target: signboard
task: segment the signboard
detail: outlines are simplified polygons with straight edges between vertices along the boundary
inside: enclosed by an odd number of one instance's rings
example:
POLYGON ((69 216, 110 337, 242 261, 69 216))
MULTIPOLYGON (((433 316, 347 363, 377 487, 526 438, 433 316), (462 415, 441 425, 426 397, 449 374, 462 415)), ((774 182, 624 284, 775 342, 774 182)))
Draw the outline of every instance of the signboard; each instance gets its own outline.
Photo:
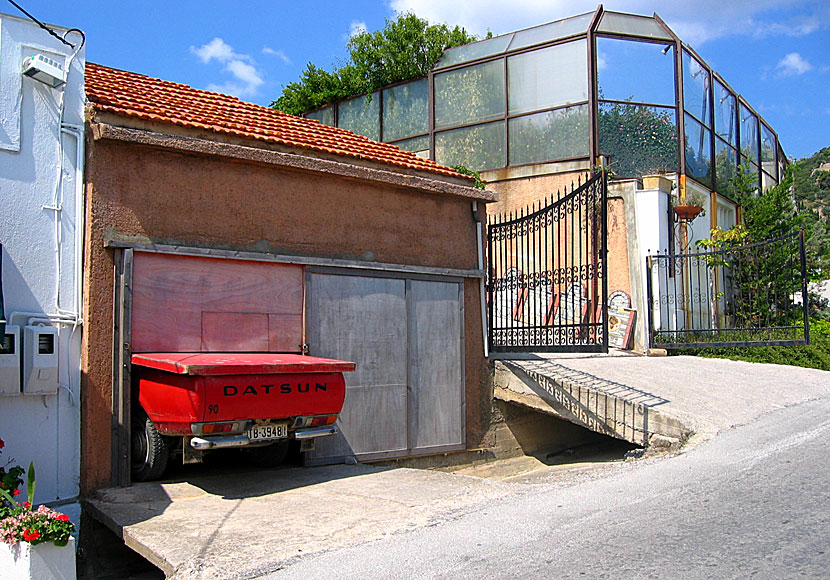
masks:
POLYGON ((619 309, 613 308, 609 306, 608 310, 609 322, 608 326, 609 332, 609 346, 622 349, 629 349, 636 318, 636 311, 627 308, 619 309))
MULTIPOLYGON (((623 291, 615 291, 609 295, 608 302, 608 319, 609 346, 614 348, 627 349, 631 349, 631 342, 636 320, 636 311, 631 308, 631 300, 629 295, 623 291)), ((597 312, 597 320, 601 320, 601 313, 597 312)))

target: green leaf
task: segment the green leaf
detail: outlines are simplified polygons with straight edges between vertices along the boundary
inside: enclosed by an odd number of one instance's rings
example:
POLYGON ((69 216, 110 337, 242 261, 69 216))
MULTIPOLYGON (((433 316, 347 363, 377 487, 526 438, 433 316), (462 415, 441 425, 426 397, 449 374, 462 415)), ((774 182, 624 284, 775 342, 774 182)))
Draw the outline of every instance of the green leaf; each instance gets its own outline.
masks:
POLYGON ((36 485, 35 471, 33 461, 30 461, 27 477, 27 491, 28 499, 29 503, 33 505, 34 503, 35 483, 36 485))

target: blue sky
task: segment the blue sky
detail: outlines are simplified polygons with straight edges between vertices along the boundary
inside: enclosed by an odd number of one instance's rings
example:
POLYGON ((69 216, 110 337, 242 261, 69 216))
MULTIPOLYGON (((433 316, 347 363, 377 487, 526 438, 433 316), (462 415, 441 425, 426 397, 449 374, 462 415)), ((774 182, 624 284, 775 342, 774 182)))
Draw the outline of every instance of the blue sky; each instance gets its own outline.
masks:
MULTIPOLYGON (((266 105, 279 96, 282 86, 297 79, 308 61, 327 69, 346 57, 345 46, 350 32, 363 27, 375 31, 398 11, 411 11, 434 22, 459 23, 475 34, 500 34, 596 9, 597 0, 351 0, 347 1, 183 0, 117 2, 98 0, 16 0, 41 21, 83 29, 87 36, 87 57, 90 61, 198 87, 232 93, 246 100, 266 105)), ((626 0, 604 2, 605 9, 644 14, 656 12, 773 126, 787 154, 800 159, 830 145, 830 0, 626 0)), ((21 15, 12 4, 0 0, 0 12, 21 15)))

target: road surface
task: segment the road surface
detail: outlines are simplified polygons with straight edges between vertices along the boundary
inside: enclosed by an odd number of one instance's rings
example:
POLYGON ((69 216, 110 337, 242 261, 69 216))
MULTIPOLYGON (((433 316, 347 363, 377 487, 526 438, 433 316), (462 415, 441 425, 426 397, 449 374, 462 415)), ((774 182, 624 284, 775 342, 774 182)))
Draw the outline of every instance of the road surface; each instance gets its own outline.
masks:
POLYGON ((322 578, 361 579, 612 578, 616 579, 667 578, 830 578, 830 441, 830 399, 822 398, 771 412, 745 426, 734 428, 677 456, 629 462, 564 481, 542 473, 517 486, 516 492, 463 510, 433 526, 394 534, 384 539, 291 560, 261 580, 322 578))

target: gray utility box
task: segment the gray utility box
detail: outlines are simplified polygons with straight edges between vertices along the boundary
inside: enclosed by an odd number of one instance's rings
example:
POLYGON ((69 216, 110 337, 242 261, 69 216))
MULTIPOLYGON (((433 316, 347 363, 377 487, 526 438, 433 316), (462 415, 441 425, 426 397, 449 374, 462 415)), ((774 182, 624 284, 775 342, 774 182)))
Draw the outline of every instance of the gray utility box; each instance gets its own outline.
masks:
POLYGON ((24 331, 23 341, 24 375, 23 393, 30 395, 41 395, 56 394, 59 388, 58 375, 58 328, 53 326, 25 326, 24 331))

